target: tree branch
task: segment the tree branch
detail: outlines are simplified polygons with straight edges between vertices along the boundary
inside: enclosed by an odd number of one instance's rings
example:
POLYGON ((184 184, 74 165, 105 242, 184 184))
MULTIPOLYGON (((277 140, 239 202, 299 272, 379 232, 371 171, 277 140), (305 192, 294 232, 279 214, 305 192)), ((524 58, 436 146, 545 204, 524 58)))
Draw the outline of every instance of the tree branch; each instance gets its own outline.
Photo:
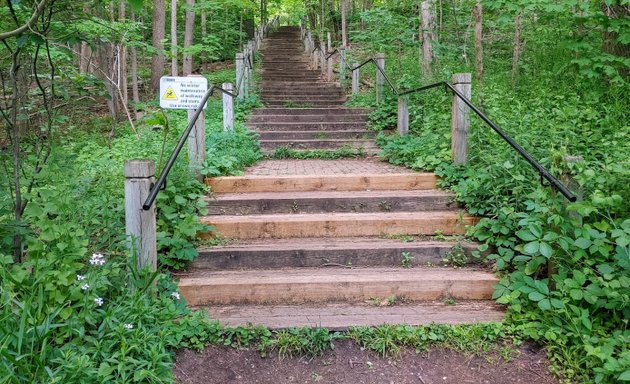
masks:
POLYGON ((23 25, 11 31, 3 33, 0 33, 0 42, 20 34, 27 30, 32 28, 33 25, 37 20, 47 4, 51 0, 42 0, 37 6, 34 13, 28 21, 23 25))

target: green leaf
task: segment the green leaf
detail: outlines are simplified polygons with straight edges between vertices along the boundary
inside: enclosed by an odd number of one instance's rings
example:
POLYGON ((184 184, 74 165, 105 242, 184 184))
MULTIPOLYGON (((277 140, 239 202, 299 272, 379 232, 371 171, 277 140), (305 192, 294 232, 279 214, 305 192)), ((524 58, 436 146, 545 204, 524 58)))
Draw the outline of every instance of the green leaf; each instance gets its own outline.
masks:
POLYGON ((549 299, 544 299, 538 302, 538 306, 543 310, 550 310, 551 308, 551 303, 549 299))
POLYGON ((548 243, 544 242, 540 242, 539 249, 540 253, 547 258, 550 258, 552 254, 552 248, 548 243))
POLYGON ((630 381, 630 368, 619 375, 617 379, 620 381, 630 381))
POLYGON ((582 249, 588 249, 592 243, 591 240, 586 238, 581 237, 577 239, 576 239, 574 243, 574 245, 582 249))
POLYGON ((575 300, 580 300, 583 298, 583 294, 581 290, 577 289, 572 289, 570 292, 570 296, 575 300))
POLYGON ((550 301, 552 306, 555 308, 560 309, 564 308, 564 304, 561 300, 557 299, 551 299, 550 301))
POLYGON ((534 292, 529 293, 528 298, 533 301, 537 301, 537 302, 542 300, 546 297, 542 293, 534 291, 534 292))
POLYGON ((530 255, 535 255, 539 253, 539 251, 540 243, 537 241, 533 241, 526 244, 523 249, 523 252, 530 255))
POLYGON ((520 238, 525 241, 533 241, 537 239, 537 237, 532 234, 531 231, 525 230, 521 230, 515 233, 520 238))

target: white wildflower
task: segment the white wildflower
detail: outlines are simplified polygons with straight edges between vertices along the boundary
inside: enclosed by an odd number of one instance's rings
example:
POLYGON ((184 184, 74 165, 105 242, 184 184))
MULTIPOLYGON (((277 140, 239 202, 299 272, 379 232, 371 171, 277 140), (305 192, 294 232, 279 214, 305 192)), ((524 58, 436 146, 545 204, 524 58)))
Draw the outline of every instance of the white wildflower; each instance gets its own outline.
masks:
POLYGON ((103 305, 104 301, 102 298, 95 298, 94 300, 97 306, 99 306, 99 307, 103 305))
POLYGON ((105 260, 103 255, 99 253, 94 253, 90 259, 89 261, 91 265, 98 265, 100 266, 105 264, 105 260))
POLYGON ((123 325, 124 328, 130 330, 134 328, 133 325, 134 324, 127 323, 123 325))
POLYGON ((171 295, 174 299, 179 300, 181 299, 179 298, 181 298, 179 293, 177 292, 172 292, 171 295))
POLYGON ((86 277, 83 275, 77 274, 76 277, 77 277, 77 281, 81 281, 85 279, 86 277))
POLYGON ((87 284, 83 284, 81 287, 81 288, 83 291, 87 291, 90 287, 90 285, 86 283, 87 284))

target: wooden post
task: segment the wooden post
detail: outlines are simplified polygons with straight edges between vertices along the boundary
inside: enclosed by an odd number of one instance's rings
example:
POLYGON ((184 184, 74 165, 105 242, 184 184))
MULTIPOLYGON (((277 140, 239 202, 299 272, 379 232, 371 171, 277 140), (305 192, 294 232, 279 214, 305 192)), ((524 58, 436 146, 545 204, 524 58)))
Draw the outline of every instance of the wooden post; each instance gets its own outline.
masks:
POLYGON ((332 82, 334 79, 333 66, 334 68, 334 55, 329 55, 326 60, 327 76, 327 81, 332 82))
POLYGON ((359 73, 360 69, 358 69, 359 64, 354 62, 353 66, 352 79, 352 93, 353 95, 358 93, 359 91, 359 73))
POLYGON ((408 99, 406 96, 398 97, 398 112, 397 125, 398 133, 402 136, 407 135, 409 130, 409 120, 408 99))
MULTIPOLYGON (((452 132, 452 153, 453 163, 457 165, 466 163, 467 159, 468 146, 467 139, 470 124, 469 113, 469 108, 457 95, 453 94, 452 107, 452 118, 451 122, 452 132)), ((471 73, 463 73, 461 74, 454 74, 452 78, 452 82, 455 89, 461 93, 470 101, 471 95, 471 73)))
POLYGON ((250 63, 250 59, 247 48, 245 48, 243 52, 243 56, 244 58, 243 63, 244 67, 243 68, 244 72, 243 83, 244 96, 248 96, 249 95, 250 87, 250 78, 251 72, 250 63))
POLYGON ((244 58, 242 53, 237 53, 235 58, 236 72, 236 81, 238 96, 238 100, 243 100, 244 96, 244 69, 245 71, 244 64, 244 58))
MULTIPOLYGON (((227 94, 223 93, 223 123, 224 131, 229 131, 233 130, 234 124, 234 116, 233 97, 227 94)), ((233 92, 233 85, 230 83, 223 83, 222 86, 223 89, 229 92, 233 92)))
POLYGON ((124 168, 125 184, 124 188, 125 192, 125 215, 127 246, 129 250, 137 255, 138 268, 148 267, 151 271, 155 271, 157 267, 156 226, 156 212, 155 203, 149 210, 144 211, 142 207, 155 180, 155 168, 153 160, 130 160, 125 162, 124 168))
MULTIPOLYGON (((202 111, 198 117, 194 127, 191 131, 187 141, 189 156, 189 167, 193 173, 194 173, 198 180, 203 181, 203 175, 199 172, 205 160, 206 150, 205 140, 206 142, 205 125, 205 111, 202 111)), ((188 123, 190 123, 195 114, 195 110, 188 110, 188 123)), ((190 75, 190 77, 201 77, 201 75, 190 75)))
POLYGON ((346 49, 345 47, 340 49, 340 66, 339 70, 340 76, 340 83, 342 87, 345 82, 346 76, 346 68, 347 64, 346 57, 346 49))
MULTIPOLYGON (((382 72, 377 68, 376 71, 376 100, 379 104, 383 99, 383 95, 384 85, 385 79, 382 72)), ((375 56, 376 63, 379 68, 384 71, 385 67, 385 58, 384 54, 380 53, 375 56)))
POLYGON ((319 51, 315 50, 315 44, 313 41, 313 48, 311 52, 312 58, 312 64, 313 70, 317 70, 318 69, 318 65, 319 51))
POLYGON ((332 46, 331 33, 329 32, 327 32, 327 52, 332 52, 332 46))
POLYGON ((320 56, 319 60, 321 68, 321 72, 323 76, 327 74, 327 70, 326 65, 327 64, 326 59, 326 54, 327 52, 325 42, 322 40, 320 40, 320 49, 319 54, 320 56))

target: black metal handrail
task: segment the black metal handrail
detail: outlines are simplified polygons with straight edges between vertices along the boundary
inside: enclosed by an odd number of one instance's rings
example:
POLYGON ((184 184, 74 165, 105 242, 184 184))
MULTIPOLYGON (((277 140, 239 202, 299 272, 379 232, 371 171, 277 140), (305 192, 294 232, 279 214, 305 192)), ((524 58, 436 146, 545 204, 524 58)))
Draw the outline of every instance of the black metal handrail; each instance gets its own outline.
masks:
POLYGON ((197 107, 193 116, 190 120, 187 127, 180 137, 180 138, 176 146, 171 153, 168 160, 157 181, 152 185, 148 195, 142 207, 145 211, 150 209, 156 199, 159 192, 165 184, 168 176, 184 145, 203 110, 205 105, 210 97, 212 96, 215 90, 217 90, 234 98, 238 97, 238 88, 236 92, 230 92, 218 86, 211 85, 205 94, 202 100, 197 107))
POLYGON ((466 97, 461 93, 449 82, 443 81, 427 85, 414 89, 401 91, 397 89, 389 79, 383 68, 380 67, 373 57, 353 68, 349 68, 352 72, 360 68, 369 63, 373 63, 383 76, 396 96, 403 96, 424 91, 442 86, 447 88, 460 99, 478 116, 529 163, 539 174, 541 178, 541 184, 544 185, 543 179, 546 179, 554 189, 558 191, 568 200, 572 202, 576 201, 577 197, 561 182, 556 178, 530 154, 495 123, 466 97))

